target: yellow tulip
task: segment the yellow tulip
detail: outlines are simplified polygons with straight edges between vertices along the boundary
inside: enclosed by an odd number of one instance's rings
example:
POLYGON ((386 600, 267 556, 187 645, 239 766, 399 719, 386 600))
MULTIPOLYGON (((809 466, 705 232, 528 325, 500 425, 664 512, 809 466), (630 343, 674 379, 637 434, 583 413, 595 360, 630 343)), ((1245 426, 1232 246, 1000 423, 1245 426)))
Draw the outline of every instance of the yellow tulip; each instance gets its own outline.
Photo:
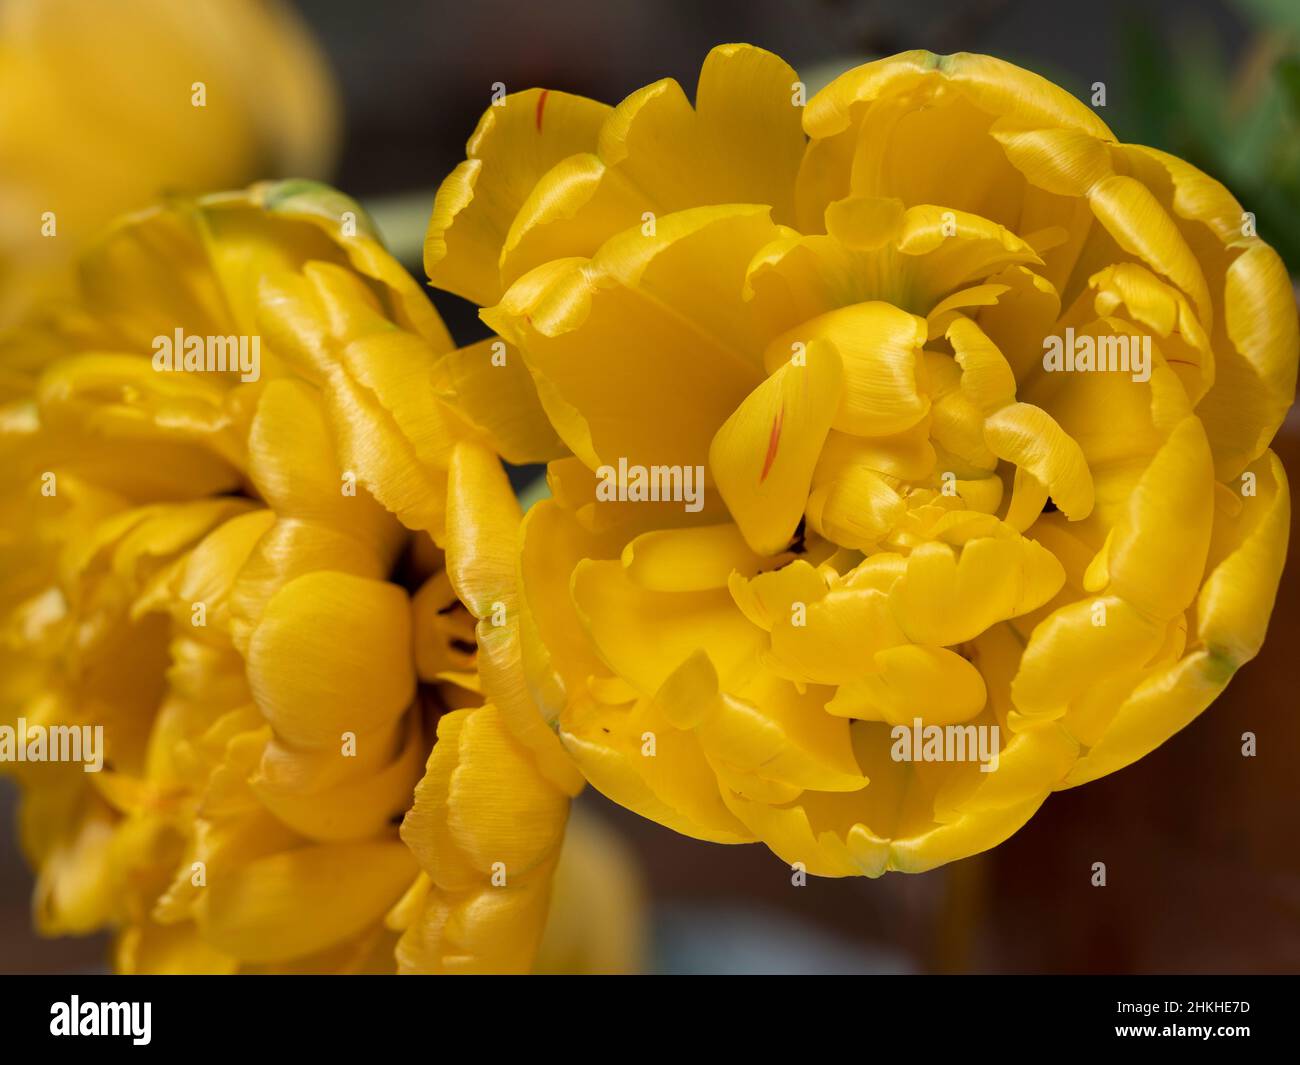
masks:
POLYGON ((45 292, 69 289, 71 267, 84 245, 118 214, 147 206, 162 195, 202 193, 272 176, 325 177, 334 155, 339 111, 332 78, 312 38, 291 8, 278 0, 119 0, 0 0, 0 241, 0 325, 12 323, 45 292))
POLYGON ((1260 648, 1285 556, 1289 501, 1284 471, 1268 447, 1294 395, 1298 347, 1295 303, 1284 266, 1224 187, 1181 160, 1118 140, 1092 110, 1040 77, 990 57, 910 52, 848 71, 805 104, 796 72, 769 52, 731 44, 709 54, 692 104, 672 79, 640 89, 614 108, 559 92, 524 91, 487 110, 461 163, 439 188, 425 249, 432 283, 467 298, 524 363, 564 451, 549 464, 550 497, 524 516, 521 607, 528 684, 586 778, 615 801, 682 833, 719 842, 763 841, 784 860, 825 876, 925 870, 996 845, 1025 823, 1049 794, 1130 765, 1192 720, 1260 648))
MULTIPOLYGON (((323 186, 297 181, 169 204, 122 221, 82 261, 80 298, 7 337, 0 348, 0 457, 6 479, 0 561, 0 725, 102 727, 101 772, 75 763, 5 762, 23 784, 22 840, 37 872, 36 923, 46 934, 116 929, 115 965, 123 972, 348 971, 529 971, 538 960, 555 870, 591 852, 578 838, 576 858, 560 859, 570 800, 583 782, 531 704, 522 683, 516 580, 519 510, 496 449, 527 458, 527 415, 513 403, 505 440, 459 417, 444 398, 486 387, 492 363, 455 349, 424 293, 380 245, 358 205, 323 186)), ((552 949, 611 968, 634 966, 636 899, 625 891, 626 906, 609 910, 626 952, 595 954, 571 927, 552 949)))

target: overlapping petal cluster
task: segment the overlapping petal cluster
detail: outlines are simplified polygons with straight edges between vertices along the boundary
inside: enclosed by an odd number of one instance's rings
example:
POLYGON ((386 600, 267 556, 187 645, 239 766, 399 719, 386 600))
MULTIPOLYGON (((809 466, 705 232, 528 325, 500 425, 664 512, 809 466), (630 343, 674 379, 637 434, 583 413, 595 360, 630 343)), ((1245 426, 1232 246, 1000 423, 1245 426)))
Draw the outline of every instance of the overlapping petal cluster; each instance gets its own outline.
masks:
MULTIPOLYGON (((1289 507, 1285 473, 1268 447, 1293 398, 1298 348, 1295 300, 1284 266, 1221 184, 1171 155, 1119 142, 1095 112, 1040 77, 989 57, 910 52, 848 71, 804 104, 797 74, 776 56, 748 46, 722 46, 708 56, 692 103, 671 79, 645 87, 613 108, 565 93, 531 89, 489 107, 468 145, 468 158, 441 185, 425 248, 432 283, 473 301, 535 385, 546 421, 521 407, 515 430, 549 457, 550 497, 525 515, 520 575, 529 688, 588 780, 619 803, 691 836, 723 842, 763 841, 785 860, 829 876, 924 870, 995 845, 1023 825, 1049 794, 1131 764, 1195 718, 1261 645, 1285 554, 1289 507), (1044 351, 1080 337, 1095 352, 1151 352, 1146 372, 1050 372, 1044 351), (899 728, 991 736, 997 760, 901 755, 899 728), (601 486, 630 470, 677 475, 699 468, 706 482, 702 507, 601 486)), ((500 417, 500 396, 466 393, 459 400, 471 421, 500 417)))
MULTIPOLYGON (((378 242, 358 205, 321 185, 289 181, 152 209, 120 222, 82 263, 80 299, 4 338, 0 431, 4 484, 0 721, 11 727, 102 726, 102 771, 76 764, 8 763, 23 783, 22 836, 37 873, 36 921, 47 934, 116 929, 115 963, 121 971, 529 971, 538 956, 571 797, 583 782, 513 681, 519 641, 512 567, 520 512, 488 434, 459 418, 430 385, 436 368, 475 364, 472 352, 456 351, 427 297, 378 242), (228 368, 210 364, 215 341, 228 356, 228 368)), ((551 952, 580 960, 600 930, 569 922, 551 952)), ((610 912, 614 930, 629 927, 630 895, 610 912)), ((630 964, 631 939, 623 954, 599 956, 606 968, 630 964)))
POLYGON ((24 843, 38 874, 36 920, 49 933, 115 928, 122 971, 508 971, 624 967, 635 952, 626 875, 601 845, 564 827, 584 780, 624 806, 695 838, 762 843, 817 876, 925 870, 996 845, 1026 822, 1049 794, 1132 764, 1198 715, 1261 646, 1285 555, 1290 506, 1284 470, 1268 447, 1293 398, 1300 339, 1287 271, 1224 187, 1177 158, 1118 141, 1093 111, 1037 76, 985 56, 908 53, 848 71, 806 103, 795 71, 769 52, 733 44, 709 54, 693 101, 666 79, 613 106, 536 89, 492 105, 436 199, 425 251, 432 284, 475 302, 495 336, 457 349, 421 289, 384 250, 357 204, 320 185, 294 181, 171 203, 124 219, 82 260, 79 295, 0 337, 0 724, 102 726, 105 765, 19 763, 24 843), (547 463, 550 496, 521 515, 500 462, 547 463), (1060 366, 1043 356, 1083 343, 1093 362, 1060 366), (255 353, 255 365, 207 365, 214 351, 255 353), (1101 352, 1133 363, 1098 371, 1101 352))

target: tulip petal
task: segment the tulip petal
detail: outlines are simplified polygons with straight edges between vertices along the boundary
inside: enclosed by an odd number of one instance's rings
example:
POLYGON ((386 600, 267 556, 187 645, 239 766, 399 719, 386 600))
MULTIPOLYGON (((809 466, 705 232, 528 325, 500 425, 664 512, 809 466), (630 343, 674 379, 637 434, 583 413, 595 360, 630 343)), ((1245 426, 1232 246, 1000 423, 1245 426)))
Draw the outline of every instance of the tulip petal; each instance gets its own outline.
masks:
POLYGON ((698 208, 659 219, 653 238, 634 231, 615 237, 590 261, 572 260, 544 268, 545 277, 527 275, 514 284, 499 306, 482 313, 488 324, 520 346, 558 432, 576 454, 612 466, 622 457, 632 465, 700 465, 716 430, 760 380, 753 324, 737 294, 748 259, 774 232, 764 207, 698 208), (672 432, 664 430, 664 411, 674 411, 672 432), (679 402, 682 394, 694 397, 690 405, 679 402), (556 417, 556 399, 565 410, 556 417))
POLYGON ((538 178, 567 155, 594 149, 601 124, 610 113, 609 106, 566 93, 534 89, 502 97, 485 111, 467 146, 468 158, 445 179, 439 189, 425 242, 424 267, 432 283, 483 306, 497 301, 502 290, 499 269, 500 254, 513 220, 538 178))
POLYGON ((714 436, 708 455, 711 472, 732 516, 750 546, 760 555, 774 555, 787 548, 801 519, 818 456, 841 399, 841 361, 834 346, 814 341, 801 364, 789 363, 780 367, 747 397, 714 436))
POLYGON ((1001 458, 1023 467, 1047 488, 1060 510, 1072 520, 1085 519, 1094 505, 1094 487, 1088 465, 1077 443, 1063 432, 1058 424, 1042 409, 1023 403, 1015 403, 1001 409, 988 418, 985 425, 985 438, 990 448, 1001 458))
POLYGON ((762 634, 734 609, 730 593, 721 589, 680 593, 648 591, 631 580, 621 563, 584 560, 573 570, 572 597, 593 642, 610 668, 645 694, 652 695, 676 666, 699 648, 708 649, 725 684, 753 669, 762 634))
POLYGON ((249 684, 265 717, 288 741, 312 748, 342 743, 344 731, 360 736, 384 727, 404 711, 413 697, 415 680, 410 654, 410 614, 406 594, 393 584, 326 571, 303 575, 285 585, 271 599, 250 641, 248 663, 249 684))
POLYGON ((490 339, 448 353, 435 364, 433 370, 433 387, 441 399, 482 433, 487 443, 505 459, 515 465, 550 461, 563 455, 566 449, 547 420, 522 354, 499 339, 490 339))
POLYGON ((902 630, 913 642, 949 647, 970 640, 998 622, 1030 612, 1051 600, 1064 584, 1064 569, 1051 553, 1032 540, 983 538, 971 540, 961 547, 960 558, 949 545, 937 541, 920 545, 908 556, 906 571, 890 591, 891 606, 902 630))
POLYGON ((213 877, 199 904, 199 925, 204 939, 244 962, 261 963, 282 961, 329 947, 377 922, 398 898, 417 870, 409 850, 395 841, 313 845, 269 855, 232 867, 213 877), (339 882, 347 882, 348 891, 338 891, 339 882))

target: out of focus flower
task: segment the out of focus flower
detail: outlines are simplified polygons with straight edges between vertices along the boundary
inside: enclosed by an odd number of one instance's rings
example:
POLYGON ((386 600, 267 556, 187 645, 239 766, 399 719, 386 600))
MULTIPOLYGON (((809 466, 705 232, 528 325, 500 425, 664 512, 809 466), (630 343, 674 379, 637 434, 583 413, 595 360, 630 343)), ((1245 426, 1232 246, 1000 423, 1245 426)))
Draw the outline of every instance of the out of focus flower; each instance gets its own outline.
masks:
POLYGON ((0 326, 11 322, 45 291, 67 289, 75 256, 113 217, 150 204, 163 194, 196 194, 274 176, 325 177, 334 153, 338 110, 332 78, 315 44, 291 8, 279 0, 133 0, 0 0, 0 223, 0 326))
POLYGON ((425 251, 431 281, 471 300, 526 367, 565 450, 549 466, 552 496, 526 514, 521 565, 528 682, 586 778, 619 803, 691 836, 723 842, 763 841, 784 859, 824 876, 924 870, 995 845, 1025 823, 1052 790, 1081 784, 1139 759, 1199 714, 1262 643, 1285 553, 1289 507, 1285 473, 1268 446, 1294 396, 1297 310, 1284 266, 1223 186, 1175 157, 1118 141, 1093 111, 1040 77, 989 57, 910 52, 846 72, 806 104, 795 71, 760 49, 725 45, 705 61, 693 105, 671 79, 638 90, 616 107, 536 89, 490 107, 437 199, 425 251))
MULTIPOLYGON (((529 971, 541 941, 571 797, 583 783, 522 690, 515 581, 519 510, 495 451, 515 445, 459 418, 431 386, 435 373, 468 394, 493 375, 488 344, 456 351, 425 294, 377 242, 360 207, 324 186, 290 182, 170 204, 119 223, 82 262, 80 300, 4 340, 0 445, 4 483, 0 578, 0 723, 12 728, 102 726, 102 771, 86 773, 81 763, 6 763, 23 784, 22 841, 38 873, 35 919, 46 934, 114 928, 120 971, 529 971)), ((570 923, 554 948, 566 956, 634 966, 635 958, 596 955, 570 923)), ((632 892, 616 919, 638 914, 632 892)))

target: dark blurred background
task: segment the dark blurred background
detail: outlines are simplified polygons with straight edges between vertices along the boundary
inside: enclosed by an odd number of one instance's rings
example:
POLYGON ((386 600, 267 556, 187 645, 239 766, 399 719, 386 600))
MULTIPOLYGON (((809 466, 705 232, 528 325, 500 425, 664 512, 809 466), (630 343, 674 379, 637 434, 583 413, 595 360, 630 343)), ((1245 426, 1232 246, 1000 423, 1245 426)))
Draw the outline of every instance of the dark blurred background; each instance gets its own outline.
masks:
MULTIPOLYGON (((1024 829, 994 851, 925 875, 791 883, 790 870, 761 846, 727 847, 695 842, 614 807, 589 789, 580 802, 628 840, 649 884, 656 971, 1195 972, 1300 971, 1300 722, 1295 646, 1300 640, 1300 578, 1294 563, 1284 576, 1266 647, 1201 718, 1138 764, 1089 785, 1052 796, 1024 829), (1244 731, 1258 735, 1258 757, 1240 756, 1244 731), (1106 862, 1108 886, 1091 887, 1091 866, 1106 862)), ((341 84, 346 128, 335 184, 367 204, 414 272, 433 189, 457 162, 497 80, 515 92, 535 85, 581 93, 612 103, 645 83, 672 75, 691 93, 701 60, 713 44, 744 40, 779 52, 814 88, 851 64, 906 49, 987 52, 1036 70, 1086 99, 1098 80, 1107 86, 1105 118, 1120 138, 1179 153, 1227 183, 1297 275, 1300 261, 1300 0, 1095 0, 1045 3, 1041 0, 737 2, 547 0, 543 3, 299 0, 297 7, 318 36, 341 84)), ((0 970, 32 972, 103 967, 104 939, 41 941, 32 936, 28 914, 29 883, 12 836, 12 794, 1 784, 0 970)), ((460 341, 482 335, 471 308, 439 294, 437 302, 460 341)), ((1300 418, 1293 415, 1275 445, 1294 478, 1300 471, 1300 418)))

